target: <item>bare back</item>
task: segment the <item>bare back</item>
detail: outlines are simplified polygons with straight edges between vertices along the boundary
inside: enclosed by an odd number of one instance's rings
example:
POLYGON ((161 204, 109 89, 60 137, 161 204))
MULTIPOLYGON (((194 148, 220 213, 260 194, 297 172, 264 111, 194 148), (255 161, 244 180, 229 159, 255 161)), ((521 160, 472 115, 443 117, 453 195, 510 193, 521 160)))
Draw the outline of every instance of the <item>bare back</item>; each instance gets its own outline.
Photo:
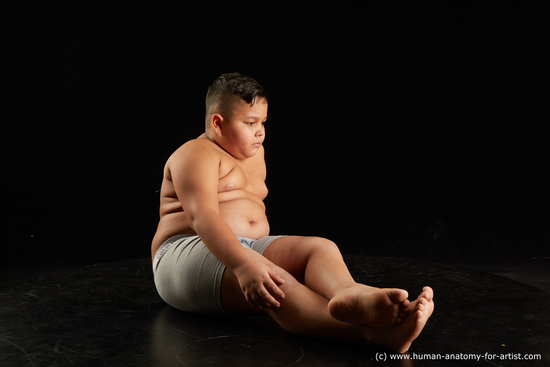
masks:
MULTIPOLYGON (((218 181, 217 194, 219 215, 225 220, 236 236, 259 238, 269 234, 269 225, 265 212, 265 206, 263 202, 268 192, 265 182, 266 172, 263 146, 254 157, 243 160, 236 159, 203 134, 199 138, 189 141, 181 147, 169 158, 165 167, 160 197, 160 219, 156 233, 153 240, 151 249, 153 257, 162 243, 171 237, 180 234, 197 234, 192 227, 177 193, 176 187, 180 184, 176 178, 175 171, 183 168, 182 162, 193 157, 196 151, 205 150, 218 156, 218 181)), ((194 172, 184 172, 189 175, 194 172)), ((201 156, 197 153, 197 160, 201 156)), ((178 180, 185 180, 185 176, 178 180)))

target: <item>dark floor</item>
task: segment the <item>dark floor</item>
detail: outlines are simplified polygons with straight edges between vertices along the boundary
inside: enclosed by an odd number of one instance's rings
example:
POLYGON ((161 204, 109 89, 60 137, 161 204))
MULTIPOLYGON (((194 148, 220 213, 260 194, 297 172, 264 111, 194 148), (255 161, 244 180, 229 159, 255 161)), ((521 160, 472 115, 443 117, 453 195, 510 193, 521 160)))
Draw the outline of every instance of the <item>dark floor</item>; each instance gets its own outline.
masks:
POLYGON ((436 308, 429 322, 406 356, 416 360, 402 361, 389 360, 396 355, 373 344, 333 343, 290 335, 266 318, 231 318, 198 316, 177 311, 164 304, 155 292, 149 259, 129 260, 62 270, 49 269, 24 276, 8 285, 4 277, 0 289, 2 300, 0 311, 0 365, 5 366, 161 366, 364 366, 381 364, 377 359, 385 359, 383 365, 406 366, 456 365, 505 366, 548 366, 550 362, 550 296, 547 280, 539 282, 539 276, 515 276, 499 269, 488 269, 484 272, 414 260, 353 255, 346 258, 351 271, 358 281, 376 286, 394 286, 406 289, 416 295, 424 284, 434 287, 436 308), (527 362, 516 360, 525 354, 534 355, 535 360, 527 362), (531 279, 539 288, 527 284, 531 279), (489 271, 509 277, 493 275, 489 271))

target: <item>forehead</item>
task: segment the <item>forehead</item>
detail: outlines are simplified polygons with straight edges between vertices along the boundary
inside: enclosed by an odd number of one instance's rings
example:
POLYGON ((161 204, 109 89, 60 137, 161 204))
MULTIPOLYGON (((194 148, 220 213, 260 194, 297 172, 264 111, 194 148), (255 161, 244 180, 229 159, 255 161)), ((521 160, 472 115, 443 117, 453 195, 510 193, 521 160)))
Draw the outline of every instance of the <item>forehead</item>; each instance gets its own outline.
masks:
POLYGON ((267 116, 268 104, 266 98, 256 98, 252 104, 248 103, 243 100, 238 96, 233 96, 232 105, 231 107, 233 116, 245 117, 266 118, 267 116))

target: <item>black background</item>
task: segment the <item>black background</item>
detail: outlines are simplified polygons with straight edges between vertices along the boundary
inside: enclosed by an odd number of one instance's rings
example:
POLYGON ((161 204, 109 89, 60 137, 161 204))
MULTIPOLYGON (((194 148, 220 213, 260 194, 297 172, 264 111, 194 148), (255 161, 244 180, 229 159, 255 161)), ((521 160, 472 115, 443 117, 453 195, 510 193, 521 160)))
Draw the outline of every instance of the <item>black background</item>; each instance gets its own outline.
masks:
POLYGON ((329 7, 315 1, 292 6, 247 4, 244 8, 209 3, 168 7, 146 4, 90 6, 74 3, 59 5, 44 4, 6 10, 8 32, 3 48, 6 101, 1 148, 4 162, 3 186, 6 214, 3 221, 5 265, 84 264, 150 256, 150 241, 158 220, 158 200, 164 162, 177 147, 203 132, 204 98, 209 83, 221 73, 238 71, 257 79, 269 92, 271 99, 265 146, 270 194, 266 201, 273 234, 318 235, 334 239, 345 253, 421 258, 430 260, 491 263, 549 257, 548 90, 549 81, 548 4, 542 1, 508 5, 491 2, 415 4, 404 2, 333 3, 329 7))

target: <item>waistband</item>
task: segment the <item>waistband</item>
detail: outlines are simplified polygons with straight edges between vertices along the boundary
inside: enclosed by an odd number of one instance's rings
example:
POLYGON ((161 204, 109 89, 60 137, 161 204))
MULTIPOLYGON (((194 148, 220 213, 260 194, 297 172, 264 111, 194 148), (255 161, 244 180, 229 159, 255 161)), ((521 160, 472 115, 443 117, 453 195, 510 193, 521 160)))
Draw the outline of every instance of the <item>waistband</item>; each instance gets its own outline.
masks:
POLYGON ((161 257, 176 240, 187 237, 195 236, 197 235, 185 234, 183 235, 178 235, 171 237, 167 240, 160 246, 155 254, 153 261, 153 274, 161 257))
MULTIPOLYGON (((158 263, 163 255, 173 243, 183 238, 196 236, 198 235, 186 234, 178 235, 171 237, 167 240, 160 246, 155 254, 153 261, 153 272, 154 274, 158 263)), ((244 237, 237 236, 237 238, 241 244, 245 247, 252 247, 252 246, 256 240, 244 237)))

